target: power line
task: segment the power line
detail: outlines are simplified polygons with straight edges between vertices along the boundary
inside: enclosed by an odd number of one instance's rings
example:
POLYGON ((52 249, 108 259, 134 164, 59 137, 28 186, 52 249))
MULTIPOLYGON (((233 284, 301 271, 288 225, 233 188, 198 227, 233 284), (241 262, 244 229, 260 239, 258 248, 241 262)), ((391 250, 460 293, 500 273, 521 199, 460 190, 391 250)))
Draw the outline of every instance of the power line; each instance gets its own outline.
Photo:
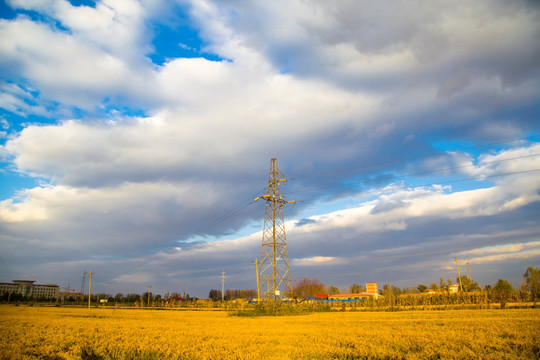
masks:
MULTIPOLYGON (((539 169, 535 169, 529 170, 512 172, 490 175, 466 178, 451 180, 443 182, 439 182, 436 184, 444 184, 458 182, 483 179, 488 178, 507 176, 518 174, 535 172, 540 171, 540 167, 539 169)), ((401 255, 382 257, 378 257, 379 259, 384 258, 393 258, 414 256, 418 256, 421 254, 405 254, 401 255)), ((139 268, 155 260, 154 259, 150 259, 140 264, 125 272, 129 272, 135 268, 139 268)), ((420 185, 415 186, 420 187, 434 185, 434 183, 427 183, 420 185)), ((198 271, 191 271, 191 273, 196 272, 210 272, 210 268, 198 271)), ((235 268, 238 266, 234 266, 230 265, 232 266, 218 267, 222 269, 227 268, 235 268)), ((431 255, 439 252, 427 252, 422 255, 431 255)), ((441 252, 445 252, 449 250, 445 250, 441 252)), ((217 269, 216 267, 212 269, 217 269)), ((464 250, 464 248, 460 250, 464 250)))
MULTIPOLYGON (((340 256, 339 259, 344 259, 347 263, 355 261, 364 263, 367 262, 379 262, 383 260, 393 260, 407 258, 425 257, 443 254, 453 254, 464 251, 476 249, 479 247, 475 245, 471 245, 462 247, 427 251, 392 255, 378 256, 368 256, 364 255, 360 256, 355 255, 345 256, 340 256)), ((339 272, 325 273, 325 275, 340 276, 356 275, 365 273, 365 270, 357 270, 359 271, 345 272, 339 272)), ((506 240, 488 244, 490 246, 505 245, 509 242, 506 240)), ((303 276, 309 275, 310 276, 320 276, 320 274, 295 273, 296 275, 303 276)), ((388 269, 393 267, 393 265, 388 265, 390 266, 379 267, 378 270, 388 269)))
MULTIPOLYGON (((472 164, 449 167, 419 172, 388 178, 376 180, 372 180, 369 182, 380 182, 392 179, 396 179, 409 177, 426 174, 484 165, 539 156, 540 154, 531 154, 515 157, 472 164)), ((250 197, 249 201, 244 202, 228 210, 223 214, 207 225, 201 228, 189 237, 196 237, 201 235, 227 219, 253 204, 253 198, 263 192, 267 188, 264 188, 259 191, 250 197)), ((436 182, 436 184, 445 184, 499 177, 540 171, 540 169, 534 169, 532 170, 519 171, 489 175, 480 175, 480 176, 436 182)), ((398 163, 406 161, 408 159, 400 159, 391 161, 367 165, 345 169, 339 169, 317 174, 303 176, 290 179, 292 181, 300 179, 360 169, 398 163)), ((340 184, 288 192, 291 194, 297 193, 319 191, 344 186, 340 184)), ((470 148, 478 148, 525 140, 532 136, 498 142, 472 147, 470 148)), ((409 158, 409 160, 433 156, 444 152, 409 158)), ((418 187, 434 185, 435 183, 427 183, 420 185, 414 185, 418 187)), ((154 260, 150 260, 136 266, 137 268, 149 263, 154 260)), ((533 138, 540 135, 532 135, 533 138)), ((361 183, 366 181, 358 181, 361 183)))
MULTIPOLYGON (((432 173, 440 172, 484 165, 503 162, 520 159, 540 156, 540 154, 530 154, 511 158, 483 162, 476 164, 463 165, 413 173, 392 177, 392 179, 397 179, 432 173)), ((226 212, 211 223, 205 226, 192 235, 191 237, 199 236, 228 218, 239 212, 248 206, 253 204, 253 201, 248 201, 226 211, 226 212)), ((342 186, 341 184, 324 187, 320 187, 311 189, 307 189, 290 192, 291 194, 304 192, 308 192, 328 189, 342 186)), ((479 179, 477 178, 467 178, 443 182, 446 183, 459 182, 479 179)), ((488 144, 482 146, 492 146, 490 145, 519 141, 527 138, 521 138, 508 141, 488 144)), ((309 175, 302 177, 298 177, 291 179, 291 181, 303 178, 317 176, 319 175, 309 175)), ((249 198, 251 199, 267 189, 263 188, 249 198)), ((323 174, 328 174, 336 172, 342 172, 346 170, 335 170, 327 172, 323 174)), ((488 178, 500 176, 505 176, 503 175, 497 175, 485 176, 482 178, 488 178)), ((381 182, 389 179, 381 179, 375 182, 381 182)), ((380 166, 387 163, 382 163, 372 166, 380 166)), ((423 186, 434 185, 432 184, 420 185, 423 186)), ((371 165, 367 165, 368 168, 371 165)))
MULTIPOLYGON (((236 206, 225 211, 223 214, 207 225, 201 228, 191 235, 191 237, 195 237, 200 236, 210 229, 222 222, 233 215, 239 212, 248 206, 254 204, 253 199, 261 193, 265 191, 266 186, 252 195, 248 199, 236 206)), ((266 160, 266 164, 270 163, 270 160, 266 160)))
POLYGON ((248 206, 253 204, 253 199, 267 188, 262 188, 262 189, 250 197, 251 201, 247 201, 240 204, 235 207, 228 210, 211 223, 201 228, 190 237, 200 236, 201 235, 218 224, 222 222, 233 215, 239 212, 248 206))
MULTIPOLYGON (((434 156, 438 155, 447 154, 449 151, 440 151, 427 154, 391 160, 369 164, 361 165, 349 168, 335 169, 334 170, 294 177, 288 179, 291 181, 308 178, 328 175, 356 170, 379 167, 390 165, 393 165, 409 161, 417 160, 434 156)), ((472 149, 477 149, 520 141, 526 140, 533 139, 540 136, 540 135, 534 135, 513 139, 496 142, 474 146, 461 148, 460 151, 464 151, 472 149)))
MULTIPOLYGON (((447 184, 468 181, 479 180, 528 173, 540 171, 540 168, 536 169, 510 172, 488 175, 481 175, 477 176, 436 182, 432 182, 416 185, 416 187, 424 187, 437 184, 447 184)), ((200 229, 197 233, 193 234, 192 237, 201 235, 208 230, 232 216, 253 203, 253 200, 239 205, 229 210, 214 221, 200 229)), ((477 165, 472 164, 470 165, 466 165, 455 167, 437 169, 429 171, 408 174, 391 178, 394 179, 405 178, 421 174, 437 172, 450 170, 460 168, 476 166, 477 165)), ((318 191, 343 186, 339 183, 338 185, 334 185, 301 190, 289 192, 291 194, 297 193, 318 191)), ((483 163, 481 164, 495 163, 537 156, 540 156, 540 154, 533 154, 529 155, 492 161, 483 163)), ((375 182, 380 182, 388 180, 388 179, 380 179, 375 182)), ((254 194, 259 195, 261 191, 254 194)))
MULTIPOLYGON (((452 183, 475 180, 479 180, 489 178, 500 177, 519 174, 536 172, 540 170, 540 168, 536 169, 511 172, 489 175, 450 180, 442 182, 437 182, 437 184, 445 184, 452 183)), ((438 251, 426 252, 421 254, 417 253, 413 254, 406 254, 391 256, 381 257, 377 257, 377 259, 390 258, 408 257, 412 256, 429 255, 433 255, 438 253, 450 251, 451 250, 445 250, 443 251, 438 251)), ((126 271, 128 273, 135 268, 139 268, 152 262, 155 259, 150 259, 146 261, 137 265, 126 271)), ((228 216, 232 216, 233 212, 229 212, 220 217, 220 221, 222 221, 228 216)), ((210 269, 207 268, 203 270, 195 271, 192 270, 191 273, 196 272, 208 272, 217 268, 218 267, 210 269)), ((427 184, 415 185, 417 187, 423 187, 431 185, 434 185, 434 183, 425 183, 427 184)), ((237 265, 224 266, 226 267, 221 266, 220 269, 229 268, 237 268, 237 265)), ((307 190, 303 191, 311 191, 322 190, 329 187, 324 187, 326 188, 322 188, 307 190)), ((241 208, 251 204, 252 202, 248 204, 244 204, 236 208, 241 208)), ((465 250, 470 248, 462 248, 460 249, 454 249, 454 251, 458 250, 460 251, 465 250)), ((214 225, 209 225, 204 228, 207 229, 214 225)), ((344 273, 339 275, 345 275, 344 273)))
POLYGON ((469 167, 473 167, 478 166, 490 164, 504 162, 508 161, 533 157, 540 156, 540 154, 531 154, 527 155, 519 156, 516 157, 490 161, 482 162, 477 164, 473 164, 463 165, 453 167, 449 167, 433 170, 421 172, 418 172, 406 175, 401 175, 404 177, 414 176, 445 171, 460 169, 469 167))
MULTIPOLYGON (((251 196, 248 201, 242 203, 228 210, 223 214, 207 225, 201 228, 189 237, 202 236, 206 232, 247 207, 253 204, 252 199, 267 189, 263 188, 251 196)), ((289 181, 318 176, 366 168, 393 164, 415 159, 423 158, 446 153, 440 152, 421 156, 401 159, 344 169, 339 169, 321 173, 292 178, 289 181)), ((414 173, 391 178, 396 179, 426 174, 482 165, 507 161, 537 156, 540 156, 540 154, 533 154, 510 158, 490 161, 477 164, 473 164, 450 167, 414 173)), ((469 148, 479 148, 519 141, 540 136, 540 135, 534 135, 530 136, 475 146, 469 148)), ((304 192, 308 192, 328 189, 342 186, 342 184, 329 186, 288 192, 292 194, 304 192)), ((381 179, 375 182, 381 182, 389 179, 381 179)), ((468 181, 466 180, 455 180, 455 182, 464 181, 468 181)))
MULTIPOLYGON (((222 215, 212 222, 205 226, 201 228, 190 236, 191 238, 203 235, 206 232, 217 225, 250 205, 251 205, 255 202, 251 201, 240 204, 228 210, 222 215)), ((155 260, 151 259, 148 260, 133 266, 124 272, 131 273, 135 269, 139 268, 148 264, 155 260)), ((267 188, 262 188, 262 189, 250 197, 250 199, 254 198, 267 188)))
MULTIPOLYGON (((440 182, 438 182, 435 184, 443 184, 459 182, 475 180, 482 180, 488 178, 492 178, 505 176, 521 174, 534 172, 539 171, 540 171, 540 168, 536 169, 527 170, 512 172, 497 174, 490 175, 486 175, 474 177, 459 179, 452 180, 440 182)), ((435 183, 428 183, 430 184, 420 185, 416 185, 419 186, 423 186, 434 185, 435 183)))
MULTIPOLYGON (((390 180, 400 179, 433 173, 440 172, 484 165, 503 162, 507 161, 540 156, 540 154, 530 154, 511 158, 496 160, 474 164, 462 165, 453 167, 449 167, 425 171, 417 172, 396 176, 390 176, 373 180, 358 181, 356 184, 365 183, 378 183, 390 180)), ((422 185, 415 185, 418 186, 425 186, 437 184, 459 182, 471 180, 476 180, 484 178, 489 178, 508 175, 538 171, 539 169, 531 170, 513 172, 497 175, 488 175, 440 182, 435 182, 422 185)), ((291 194, 324 190, 344 186, 341 184, 327 186, 300 190, 290 192, 291 194)))

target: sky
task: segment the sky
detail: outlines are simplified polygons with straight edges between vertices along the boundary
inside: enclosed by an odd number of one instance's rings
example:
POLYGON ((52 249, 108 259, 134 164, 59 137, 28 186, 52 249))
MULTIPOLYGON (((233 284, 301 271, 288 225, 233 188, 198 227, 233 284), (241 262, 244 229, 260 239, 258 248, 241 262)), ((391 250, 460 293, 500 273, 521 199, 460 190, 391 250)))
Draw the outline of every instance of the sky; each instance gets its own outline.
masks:
POLYGON ((292 280, 314 278, 341 289, 370 282, 406 287, 438 283, 440 278, 456 281, 456 257, 463 273, 468 262, 472 279, 484 286, 503 278, 518 288, 528 266, 540 267, 540 8, 537 1, 346 1, 130 0, 1 0, 0 11, 0 282, 24 279, 80 290, 83 272, 93 270, 92 292, 142 294, 150 285, 152 293, 183 292, 202 298, 221 286, 221 273, 226 272, 225 288, 256 289, 254 259, 260 256, 265 204, 252 200, 266 191, 272 157, 287 180, 280 188, 286 198, 298 202, 283 207, 292 280))

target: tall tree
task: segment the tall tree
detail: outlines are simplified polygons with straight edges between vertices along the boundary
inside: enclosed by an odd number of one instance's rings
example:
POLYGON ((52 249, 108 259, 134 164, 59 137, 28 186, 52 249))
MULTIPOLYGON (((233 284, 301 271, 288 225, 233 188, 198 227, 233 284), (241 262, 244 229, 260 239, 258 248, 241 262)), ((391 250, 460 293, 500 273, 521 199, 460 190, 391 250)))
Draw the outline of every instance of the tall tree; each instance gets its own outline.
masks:
POLYGON ((515 291, 511 283, 510 284, 507 280, 501 279, 499 279, 497 283, 493 286, 493 291, 495 298, 495 300, 499 302, 501 304, 501 308, 505 308, 506 304, 511 296, 515 291))
POLYGON ((328 289, 328 295, 335 295, 340 293, 339 289, 337 287, 333 286, 329 286, 328 289))
POLYGON ((461 275, 461 276, 457 278, 456 279, 456 283, 460 284, 460 279, 461 277, 461 283, 463 286, 463 290, 466 291, 477 291, 479 288, 478 284, 470 279, 465 275, 461 275))
POLYGON ((440 289, 442 291, 448 291, 448 285, 445 283, 443 278, 440 278, 439 290, 440 289))
POLYGON ((131 293, 126 295, 126 302, 131 303, 135 303, 139 301, 140 299, 140 295, 138 294, 131 294, 131 293))
POLYGON ((354 283, 353 285, 349 287, 349 292, 352 294, 357 294, 365 291, 365 288, 361 285, 354 283))
POLYGON ((531 266, 529 266, 526 271, 523 275, 526 289, 531 293, 531 296, 534 302, 540 298, 540 269, 535 268, 531 266))
POLYGON ((319 294, 324 294, 326 286, 320 281, 316 278, 310 279, 304 277, 303 279, 298 281, 296 279, 294 283, 293 292, 294 296, 302 298, 311 297, 315 296, 319 294))
POLYGON ((384 286, 383 284, 382 295, 387 296, 397 296, 401 294, 402 294, 402 290, 400 288, 393 285, 387 284, 385 284, 384 286))
POLYGON ((209 299, 213 300, 214 301, 218 301, 222 299, 222 295, 221 290, 212 289, 209 293, 209 299))
POLYGON ((146 292, 142 294, 141 300, 143 305, 146 305, 151 303, 153 298, 153 294, 150 292, 146 292))

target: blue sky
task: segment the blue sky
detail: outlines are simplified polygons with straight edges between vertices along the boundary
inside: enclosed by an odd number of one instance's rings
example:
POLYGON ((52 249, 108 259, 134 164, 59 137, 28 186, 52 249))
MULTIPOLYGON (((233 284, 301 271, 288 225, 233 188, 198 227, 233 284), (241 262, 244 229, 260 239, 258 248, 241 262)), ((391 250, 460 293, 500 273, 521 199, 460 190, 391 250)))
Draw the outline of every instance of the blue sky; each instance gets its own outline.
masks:
POLYGON ((310 277, 344 289, 355 283, 375 282, 409 288, 456 278, 454 258, 470 264, 473 279, 485 286, 503 277, 518 287, 527 266, 540 266, 540 86, 539 7, 532 1, 477 1, 473 3, 357 1, 330 3, 322 1, 188 1, 135 0, 69 1, 8 0, 0 5, 0 282, 21 278, 79 288, 83 271, 94 270, 95 291, 143 293, 149 284, 156 293, 183 291, 202 298, 221 285, 221 271, 227 272, 227 288, 255 288, 252 260, 259 255, 265 206, 252 201, 266 186, 271 158, 276 157, 280 169, 290 181, 282 188, 288 199, 299 201, 285 209, 292 278, 310 277))

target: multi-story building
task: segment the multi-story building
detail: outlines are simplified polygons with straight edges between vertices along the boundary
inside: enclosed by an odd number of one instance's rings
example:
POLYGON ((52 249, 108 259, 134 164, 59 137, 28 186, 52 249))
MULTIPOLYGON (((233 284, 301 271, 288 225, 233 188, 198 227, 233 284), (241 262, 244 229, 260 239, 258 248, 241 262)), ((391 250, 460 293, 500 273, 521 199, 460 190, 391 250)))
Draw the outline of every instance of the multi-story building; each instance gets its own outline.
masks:
POLYGON ((19 294, 25 297, 29 297, 45 299, 58 299, 59 293, 59 286, 55 284, 45 284, 47 285, 34 284, 35 281, 27 280, 13 280, 13 283, 0 283, 0 294, 8 293, 15 294, 19 294))

